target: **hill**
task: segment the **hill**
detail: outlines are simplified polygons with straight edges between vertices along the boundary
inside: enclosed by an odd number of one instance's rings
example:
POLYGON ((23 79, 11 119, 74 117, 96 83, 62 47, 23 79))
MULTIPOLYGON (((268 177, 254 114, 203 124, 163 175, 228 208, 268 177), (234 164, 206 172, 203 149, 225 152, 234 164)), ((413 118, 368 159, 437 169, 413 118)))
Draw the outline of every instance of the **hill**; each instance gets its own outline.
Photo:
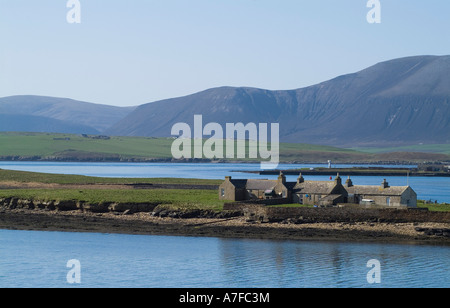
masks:
POLYGON ((183 122, 193 125, 194 114, 202 114, 204 123, 215 122, 222 124, 242 122, 267 123, 280 123, 280 137, 283 142, 318 144, 351 147, 384 146, 445 143, 450 143, 450 56, 419 56, 392 60, 380 63, 359 72, 342 76, 313 86, 294 90, 278 91, 240 87, 224 87, 211 89, 187 96, 142 105, 104 132, 113 135, 169 137, 174 123, 183 122))
POLYGON ((450 144, 450 56, 415 56, 383 62, 358 72, 341 76, 319 84, 299 89, 274 91, 244 87, 223 87, 205 90, 191 95, 159 101, 135 107, 119 107, 83 102, 69 99, 38 96, 15 96, 0 98, 0 131, 39 132, 81 134, 104 134, 114 136, 155 137, 171 137, 171 130, 174 123, 184 122, 193 126, 194 114, 202 114, 204 123, 215 122, 225 127, 226 123, 280 123, 280 137, 282 142, 327 145, 344 148, 363 149, 367 152, 379 152, 375 148, 385 148, 392 152, 414 151, 427 146, 431 151, 445 154, 439 144, 450 144))
POLYGON ((119 107, 83 102, 70 99, 29 95, 27 96, 13 96, 0 98, 0 120, 7 121, 8 125, 4 123, 0 125, 0 131, 42 132, 63 133, 80 133, 93 134, 101 132, 110 127, 134 110, 134 107, 119 107))
POLYGON ((6 132, 10 131, 15 132, 57 132, 61 133, 86 134, 97 134, 100 132, 92 127, 67 121, 63 121, 45 117, 28 115, 4 114, 0 114, 0 132, 6 132))

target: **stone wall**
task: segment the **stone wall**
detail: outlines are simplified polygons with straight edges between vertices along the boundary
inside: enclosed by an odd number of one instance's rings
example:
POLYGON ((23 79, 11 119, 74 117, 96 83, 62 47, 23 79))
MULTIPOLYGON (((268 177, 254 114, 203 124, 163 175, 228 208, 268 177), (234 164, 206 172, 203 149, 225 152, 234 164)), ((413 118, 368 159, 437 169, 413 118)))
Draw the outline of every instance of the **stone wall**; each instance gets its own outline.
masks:
POLYGON ((236 202, 225 203, 224 206, 224 210, 240 210, 248 206, 254 205, 267 206, 275 205, 288 204, 291 202, 288 198, 274 198, 272 199, 265 199, 251 200, 236 202))
POLYGON ((226 208, 235 210, 240 209, 246 217, 265 222, 279 222, 289 220, 295 223, 314 223, 318 222, 323 223, 346 222, 380 222, 403 223, 425 222, 450 223, 450 212, 432 212, 414 209, 375 209, 353 208, 317 208, 295 207, 268 207, 263 205, 244 203, 238 204, 231 204, 226 208))
POLYGON ((281 221, 289 218, 303 222, 386 222, 398 223, 415 222, 425 222, 450 223, 450 213, 433 212, 407 209, 369 209, 347 208, 269 208, 266 208, 267 221, 281 221))

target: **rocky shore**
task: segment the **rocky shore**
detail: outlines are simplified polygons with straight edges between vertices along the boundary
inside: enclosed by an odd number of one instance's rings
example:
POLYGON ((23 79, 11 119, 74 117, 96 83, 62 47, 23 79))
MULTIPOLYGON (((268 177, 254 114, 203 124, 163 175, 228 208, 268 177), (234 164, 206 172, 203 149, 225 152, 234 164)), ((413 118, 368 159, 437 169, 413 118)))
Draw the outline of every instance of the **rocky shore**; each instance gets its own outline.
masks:
POLYGON ((231 212, 221 213, 206 211, 179 211, 162 210, 158 212, 112 212, 98 213, 75 210, 62 211, 43 209, 10 209, 4 207, 0 209, 0 229, 77 232, 114 233, 134 234, 234 238, 283 240, 365 242, 419 244, 450 245, 450 223, 412 222, 399 223, 385 222, 302 222, 287 219, 279 222, 258 222, 240 214, 231 212))

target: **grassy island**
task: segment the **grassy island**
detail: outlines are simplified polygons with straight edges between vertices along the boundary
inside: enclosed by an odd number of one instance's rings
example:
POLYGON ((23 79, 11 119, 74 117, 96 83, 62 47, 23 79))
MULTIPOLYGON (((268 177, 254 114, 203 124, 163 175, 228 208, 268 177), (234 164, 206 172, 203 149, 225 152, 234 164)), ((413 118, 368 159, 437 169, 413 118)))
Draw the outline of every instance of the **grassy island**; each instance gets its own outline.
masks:
MULTIPOLYGON (((222 211, 225 201, 219 200, 217 190, 222 181, 218 180, 171 178, 110 178, 75 175, 51 174, 20 171, 4 170, 0 169, 0 199, 13 198, 47 202, 52 201, 60 202, 67 201, 84 202, 92 205, 106 203, 148 203, 164 205, 171 208, 188 209, 196 209, 222 211)), ((419 199, 418 207, 433 211, 450 212, 450 204, 428 204, 419 199)), ((280 207, 298 207, 298 204, 287 204, 280 207)))
POLYGON ((219 201, 218 188, 222 181, 209 180, 161 178, 157 179, 141 178, 106 178, 69 175, 62 175, 3 170, 0 169, 0 229, 53 231, 116 233, 160 235, 201 236, 290 240, 319 240, 421 243, 450 245, 450 205, 418 203, 429 211, 417 211, 398 210, 391 212, 364 211, 359 213, 342 211, 338 209, 317 209, 288 204, 276 208, 264 207, 257 209, 255 213, 238 210, 224 210, 226 201, 219 201), (270 213, 289 213, 292 209, 297 213, 295 217, 279 220, 270 213), (262 219, 256 215, 261 209, 270 214, 262 219))

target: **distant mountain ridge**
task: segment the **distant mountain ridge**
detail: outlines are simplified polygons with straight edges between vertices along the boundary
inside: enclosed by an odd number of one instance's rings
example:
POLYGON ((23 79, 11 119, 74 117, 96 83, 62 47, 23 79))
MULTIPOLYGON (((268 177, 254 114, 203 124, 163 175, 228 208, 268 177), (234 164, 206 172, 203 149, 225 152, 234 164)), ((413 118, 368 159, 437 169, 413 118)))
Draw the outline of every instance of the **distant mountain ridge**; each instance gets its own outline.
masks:
POLYGON ((319 144, 339 146, 358 146, 430 143, 450 143, 450 56, 417 56, 383 62, 356 73, 340 76, 334 79, 312 86, 295 90, 273 91, 261 89, 224 87, 211 89, 184 97, 169 99, 139 106, 136 110, 106 131, 110 134, 133 136, 170 136, 172 125, 178 122, 192 123, 194 114, 202 114, 204 122, 217 122, 223 125, 228 122, 280 123, 280 139, 285 142, 319 144))
POLYGON ((45 117, 27 115, 5 114, 0 114, 0 132, 24 132, 47 133, 56 132, 66 134, 100 134, 100 132, 92 127, 88 126, 54 119, 45 117))
POLYGON ((450 143, 450 56, 416 56, 382 62, 358 72, 341 76, 315 85, 299 89, 274 91, 244 87, 223 87, 205 90, 191 95, 154 102, 136 107, 117 107, 93 104, 64 99, 30 96, 20 96, 0 98, 0 115, 27 115, 61 121, 69 125, 68 130, 83 131, 89 128, 104 134, 122 136, 171 137, 171 127, 176 123, 183 122, 193 125, 194 114, 201 114, 205 124, 209 122, 225 123, 280 123, 280 138, 282 142, 317 144, 348 147, 357 146, 387 146, 442 143, 450 143), (77 129, 70 125, 81 125, 77 129))
POLYGON ((60 98, 40 96, 25 95, 0 98, 0 117, 3 123, 0 123, 0 131, 42 132, 59 133, 83 133, 92 134, 99 133, 110 127, 130 113, 136 107, 119 107, 83 102, 65 98, 60 98))

